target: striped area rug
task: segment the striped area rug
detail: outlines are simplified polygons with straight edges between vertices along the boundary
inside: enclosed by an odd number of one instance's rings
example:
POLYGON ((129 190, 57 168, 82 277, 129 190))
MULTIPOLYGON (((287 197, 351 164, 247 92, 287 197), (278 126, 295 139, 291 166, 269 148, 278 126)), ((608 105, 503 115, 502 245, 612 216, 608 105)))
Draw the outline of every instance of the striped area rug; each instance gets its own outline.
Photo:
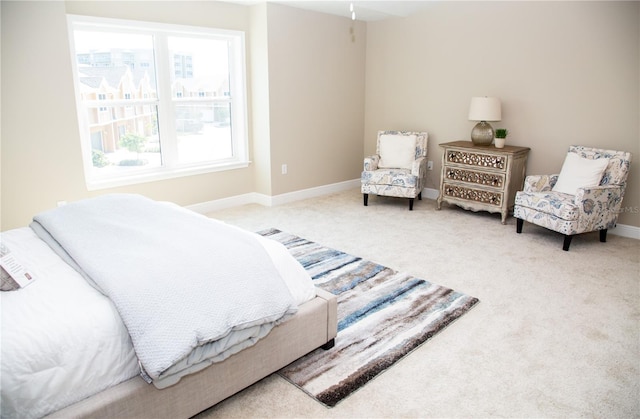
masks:
POLYGON ((335 347, 329 350, 318 349, 279 371, 280 375, 328 407, 332 407, 372 379, 471 309, 479 300, 475 298, 406 274, 274 229, 258 232, 282 243, 310 274, 316 285, 338 296, 338 331, 335 347))

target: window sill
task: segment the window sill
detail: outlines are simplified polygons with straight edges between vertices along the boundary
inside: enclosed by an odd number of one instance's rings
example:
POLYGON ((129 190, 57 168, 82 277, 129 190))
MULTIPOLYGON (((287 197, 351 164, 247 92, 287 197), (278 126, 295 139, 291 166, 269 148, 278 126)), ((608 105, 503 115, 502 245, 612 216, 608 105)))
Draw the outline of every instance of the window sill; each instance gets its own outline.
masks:
POLYGON ((153 172, 141 174, 134 174, 124 177, 105 179, 91 180, 87 180, 86 185, 88 190, 91 191, 152 182, 189 176, 238 169, 245 168, 250 165, 251 161, 247 161, 205 166, 200 166, 196 168, 185 168, 166 170, 158 170, 153 172))

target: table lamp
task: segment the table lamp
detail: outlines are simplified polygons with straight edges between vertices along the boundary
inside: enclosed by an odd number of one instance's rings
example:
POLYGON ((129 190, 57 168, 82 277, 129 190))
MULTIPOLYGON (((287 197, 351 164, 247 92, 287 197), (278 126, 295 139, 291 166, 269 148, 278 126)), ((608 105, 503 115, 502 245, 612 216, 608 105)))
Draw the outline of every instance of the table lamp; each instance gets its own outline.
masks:
POLYGON ((468 119, 474 121, 479 121, 472 130, 471 135, 472 142, 476 145, 490 145, 494 137, 494 132, 493 128, 487 121, 501 121, 501 104, 499 99, 494 97, 472 97, 470 105, 468 119))

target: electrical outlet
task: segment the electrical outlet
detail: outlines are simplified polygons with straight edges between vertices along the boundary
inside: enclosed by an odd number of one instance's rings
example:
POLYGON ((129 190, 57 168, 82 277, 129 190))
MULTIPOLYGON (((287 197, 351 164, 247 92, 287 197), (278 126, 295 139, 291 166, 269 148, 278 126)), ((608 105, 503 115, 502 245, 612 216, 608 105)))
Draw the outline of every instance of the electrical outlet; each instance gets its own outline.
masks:
POLYGON ((428 161, 427 164, 427 169, 429 170, 433 170, 433 161, 428 161))
POLYGON ((288 169, 287 164, 282 164, 281 168, 281 172, 284 176, 285 175, 288 173, 288 169))

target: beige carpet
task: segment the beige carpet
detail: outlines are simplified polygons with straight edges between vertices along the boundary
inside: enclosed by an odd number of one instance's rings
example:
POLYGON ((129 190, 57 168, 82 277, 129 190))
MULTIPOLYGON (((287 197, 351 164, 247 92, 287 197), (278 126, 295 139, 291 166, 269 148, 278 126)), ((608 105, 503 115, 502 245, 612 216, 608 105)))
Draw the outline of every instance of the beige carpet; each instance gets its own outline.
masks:
POLYGON ((358 189, 270 208, 251 205, 215 212, 211 216, 252 231, 273 227, 423 278, 479 298, 482 302, 469 313, 334 408, 327 408, 275 374, 202 413, 198 418, 373 417, 555 417, 640 418, 640 241, 609 234, 607 243, 599 243, 597 232, 574 238, 569 252, 563 252, 561 235, 525 223, 522 235, 516 234, 513 217, 503 226, 497 214, 473 213, 445 204, 439 212, 433 200, 417 201, 411 213, 406 201, 371 196, 368 208, 364 206, 358 189))

